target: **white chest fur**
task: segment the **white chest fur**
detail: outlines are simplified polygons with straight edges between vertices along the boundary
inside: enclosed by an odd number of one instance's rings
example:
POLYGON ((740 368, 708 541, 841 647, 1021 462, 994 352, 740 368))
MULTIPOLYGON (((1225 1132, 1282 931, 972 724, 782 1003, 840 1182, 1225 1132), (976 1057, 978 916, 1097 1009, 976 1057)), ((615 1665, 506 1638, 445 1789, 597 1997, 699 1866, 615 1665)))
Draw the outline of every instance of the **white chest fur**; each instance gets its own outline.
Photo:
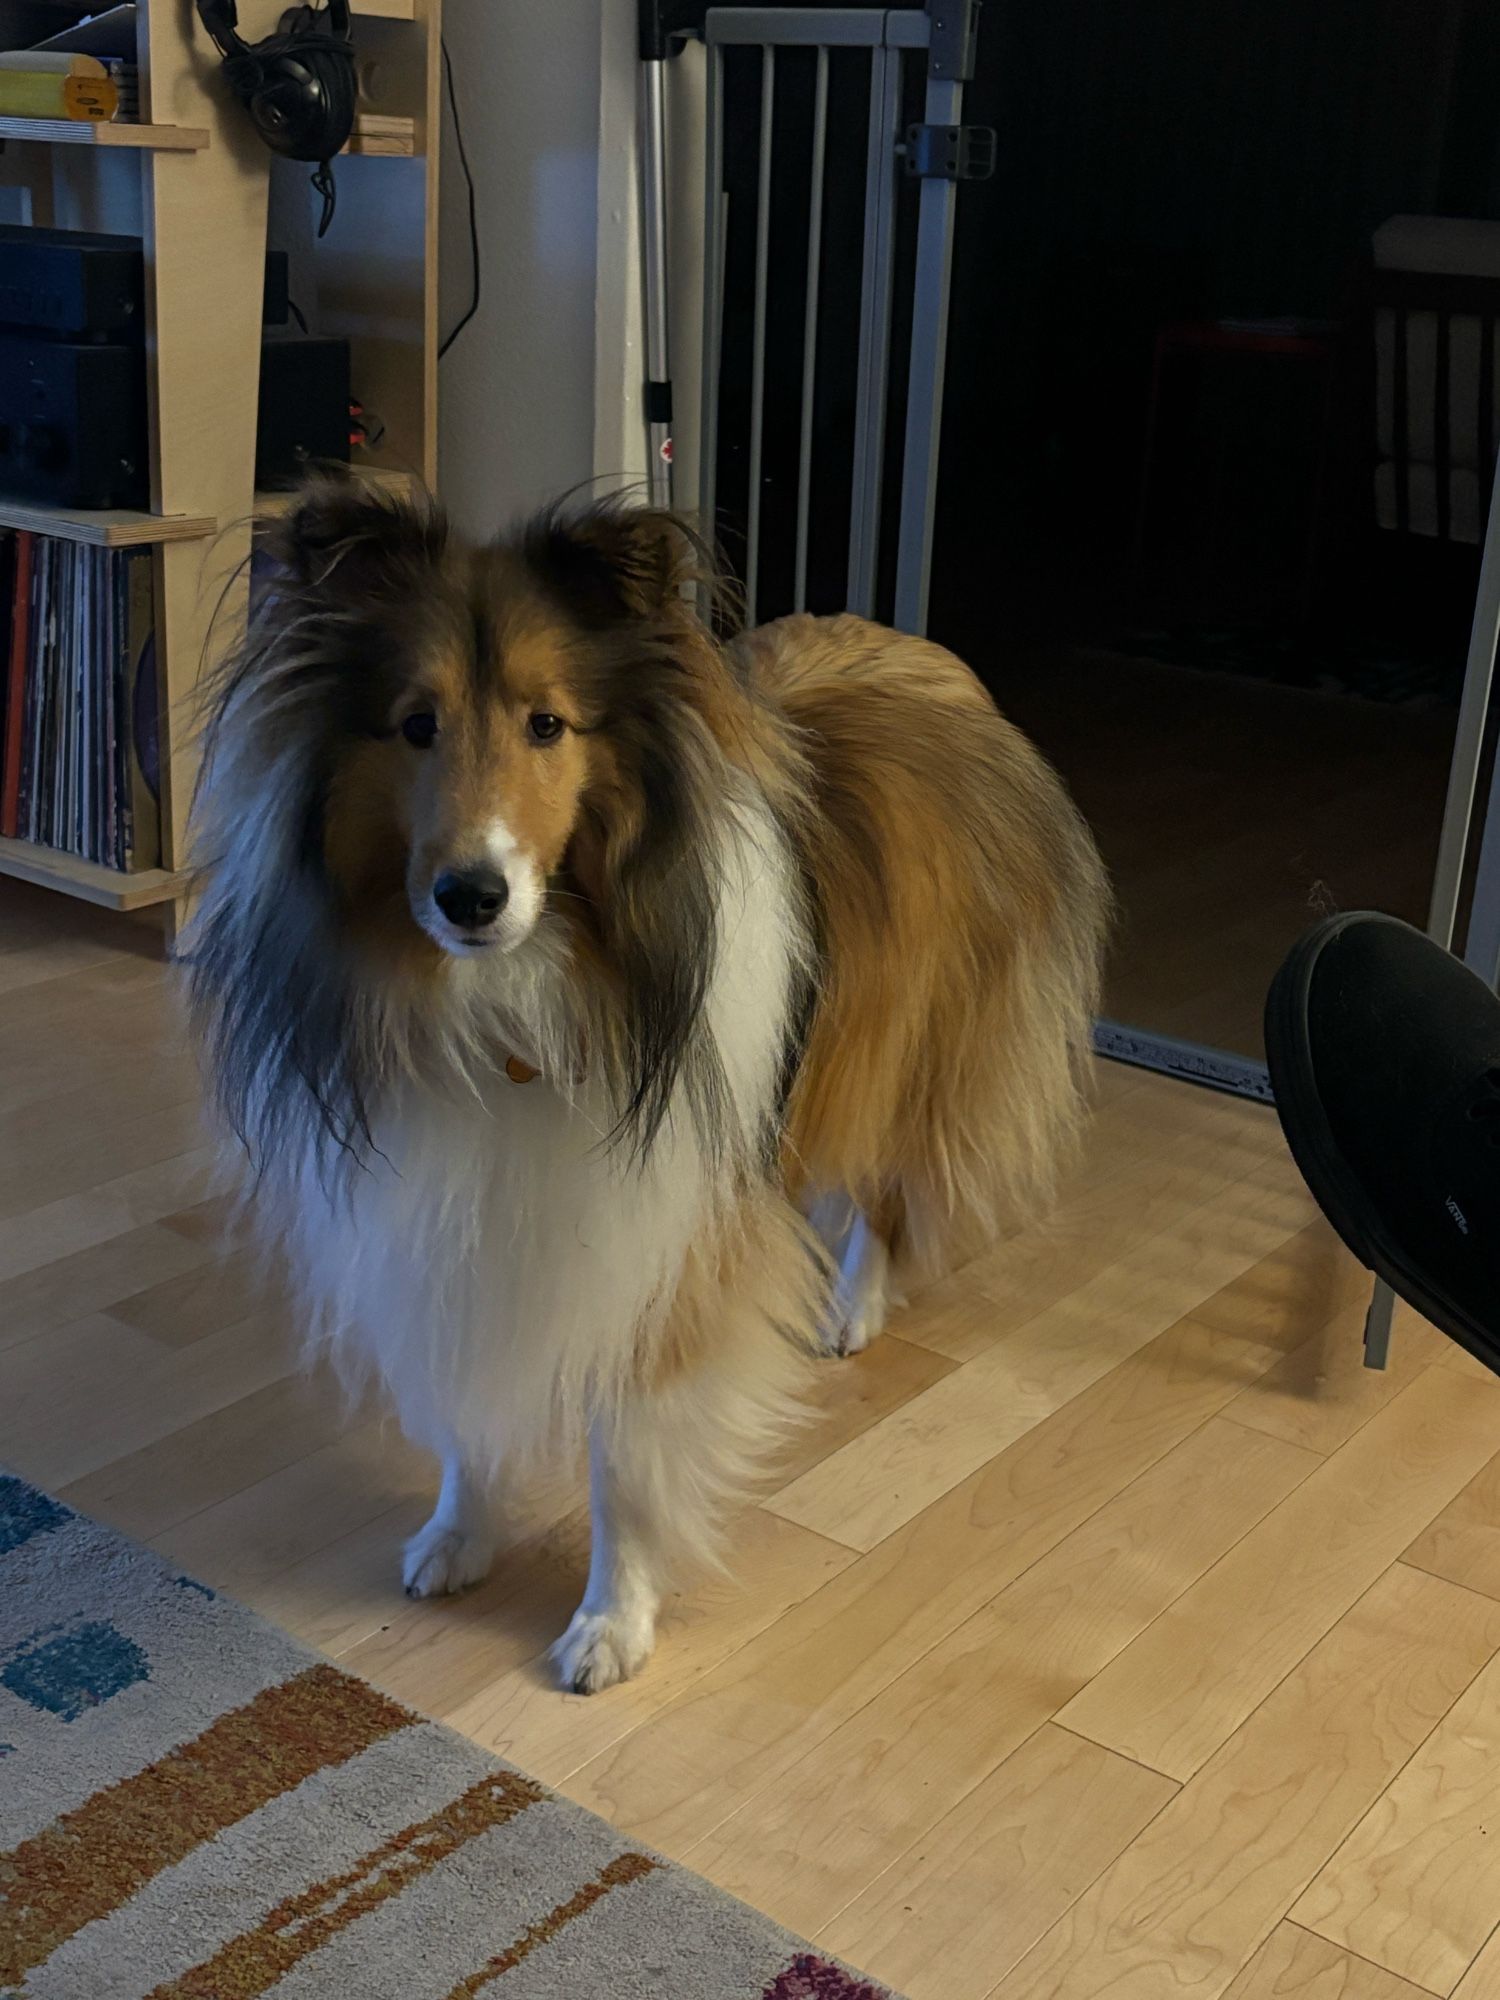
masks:
MULTIPOLYGON (((618 1397, 640 1348, 667 1313, 689 1244, 721 1214, 731 1183, 775 1109, 798 962, 805 956, 793 861, 765 810, 751 807, 726 818, 721 854, 718 941, 703 1030, 712 1036, 732 1097, 729 1147, 710 1158, 684 1103, 678 1100, 644 1164, 606 1143, 613 1116, 601 1085, 587 1080, 571 1095, 542 1076, 521 1086, 505 1078, 506 1017, 524 977, 527 1014, 549 1006, 546 971, 502 965, 495 987, 494 1066, 478 1080, 397 1081, 380 1096, 371 1124, 378 1155, 339 1192, 329 1196, 309 1164, 276 1207, 273 1226, 289 1254, 318 1341, 327 1343, 344 1373, 383 1381, 410 1436, 438 1451, 456 1448, 478 1468, 574 1447, 588 1423, 618 1397)), ((487 999, 482 989, 465 995, 471 1018, 487 999)), ((534 1018, 538 1042, 558 1039, 534 1018)))

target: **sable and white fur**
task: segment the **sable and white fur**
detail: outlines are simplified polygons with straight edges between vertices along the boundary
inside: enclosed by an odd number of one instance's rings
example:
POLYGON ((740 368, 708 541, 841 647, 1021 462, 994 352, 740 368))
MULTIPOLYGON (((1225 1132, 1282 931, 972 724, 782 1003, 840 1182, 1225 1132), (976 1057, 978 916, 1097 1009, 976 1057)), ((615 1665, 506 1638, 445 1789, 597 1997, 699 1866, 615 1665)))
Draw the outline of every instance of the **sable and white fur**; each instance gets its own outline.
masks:
POLYGON ((660 1596, 684 1564, 714 1554, 720 1523, 792 1420, 803 1366, 832 1315, 847 1346, 878 1332, 887 1273, 933 1274, 1042 1195, 1075 1130, 1106 898, 1098 857, 1057 780, 950 654, 850 618, 788 620, 721 647, 684 594, 702 553, 669 517, 611 506, 550 514, 488 550, 461 548, 438 515, 336 484, 312 488, 276 535, 279 583, 214 689, 199 814, 202 902, 182 955, 221 1110, 247 1149, 256 1212, 294 1271, 314 1336, 351 1381, 383 1384, 407 1433, 444 1459, 440 1503, 406 1553, 406 1586, 419 1596, 472 1584, 490 1565, 495 1494, 529 1464, 590 1450, 595 1542, 587 1592, 556 1652, 565 1685, 592 1691, 633 1673, 649 1653, 660 1596), (503 873, 510 898, 492 928, 465 931, 435 901, 434 884, 454 867, 503 873), (860 1296, 836 1298, 807 1213, 832 1237, 854 1204, 874 1234, 860 1296), (514 1083, 508 1058, 540 1073, 514 1083))

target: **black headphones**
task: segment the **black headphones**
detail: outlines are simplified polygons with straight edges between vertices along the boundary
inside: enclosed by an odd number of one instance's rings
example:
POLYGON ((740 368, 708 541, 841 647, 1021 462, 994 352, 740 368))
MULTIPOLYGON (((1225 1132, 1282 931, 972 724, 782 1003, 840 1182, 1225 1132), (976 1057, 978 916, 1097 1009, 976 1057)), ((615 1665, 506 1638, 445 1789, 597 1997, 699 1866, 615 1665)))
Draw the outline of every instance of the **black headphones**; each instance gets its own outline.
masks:
POLYGON ((330 160, 347 143, 353 128, 358 95, 349 0, 328 0, 326 31, 314 6, 302 4, 282 19, 280 33, 250 45, 238 33, 237 0, 197 0, 197 12, 218 50, 231 88, 245 105, 262 139, 278 155, 319 164, 313 183, 325 200, 319 236, 331 222, 335 200, 330 160))

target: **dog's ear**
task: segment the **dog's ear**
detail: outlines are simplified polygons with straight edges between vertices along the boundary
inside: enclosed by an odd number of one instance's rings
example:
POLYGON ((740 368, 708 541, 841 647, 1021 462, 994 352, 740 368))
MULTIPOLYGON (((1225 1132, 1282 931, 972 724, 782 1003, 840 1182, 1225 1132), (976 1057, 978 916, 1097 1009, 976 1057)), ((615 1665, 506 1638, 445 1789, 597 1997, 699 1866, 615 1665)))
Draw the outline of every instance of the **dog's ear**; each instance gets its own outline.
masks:
POLYGON ((367 592, 385 580, 407 584, 417 572, 437 564, 447 543, 447 521, 434 503, 387 492, 349 476, 321 475, 301 489, 289 511, 270 523, 263 538, 268 555, 298 588, 326 588, 341 595, 367 592))
POLYGON ((523 550, 534 571, 588 623, 607 624, 627 620, 654 620, 689 610, 685 590, 703 582, 716 589, 716 567, 711 550, 686 521, 667 511, 609 501, 581 509, 557 506, 535 517, 525 531, 523 550))
POLYGON ((614 1047, 600 1050, 601 1059, 613 1069, 618 1123, 614 1137, 635 1157, 645 1156, 667 1118, 680 1080, 706 1152, 721 1144, 725 1086, 711 1037, 698 1032, 718 951, 718 892, 713 802, 724 779, 704 734, 687 726, 683 710, 657 704, 643 713, 617 716, 611 733, 609 782, 591 796, 569 852, 569 867, 593 910, 603 954, 617 975, 622 1033, 614 1047))

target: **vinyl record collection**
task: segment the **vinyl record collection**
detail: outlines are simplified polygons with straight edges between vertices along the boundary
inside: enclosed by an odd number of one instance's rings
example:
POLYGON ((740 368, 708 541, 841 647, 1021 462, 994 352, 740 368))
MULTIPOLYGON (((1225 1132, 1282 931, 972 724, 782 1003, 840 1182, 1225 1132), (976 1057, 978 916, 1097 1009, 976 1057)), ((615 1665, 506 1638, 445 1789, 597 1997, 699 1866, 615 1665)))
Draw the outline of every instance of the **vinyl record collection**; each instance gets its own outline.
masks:
POLYGON ((156 684, 151 550, 94 546, 18 530, 0 537, 0 836, 28 841, 126 872, 158 866, 160 854, 156 736, 156 684))

